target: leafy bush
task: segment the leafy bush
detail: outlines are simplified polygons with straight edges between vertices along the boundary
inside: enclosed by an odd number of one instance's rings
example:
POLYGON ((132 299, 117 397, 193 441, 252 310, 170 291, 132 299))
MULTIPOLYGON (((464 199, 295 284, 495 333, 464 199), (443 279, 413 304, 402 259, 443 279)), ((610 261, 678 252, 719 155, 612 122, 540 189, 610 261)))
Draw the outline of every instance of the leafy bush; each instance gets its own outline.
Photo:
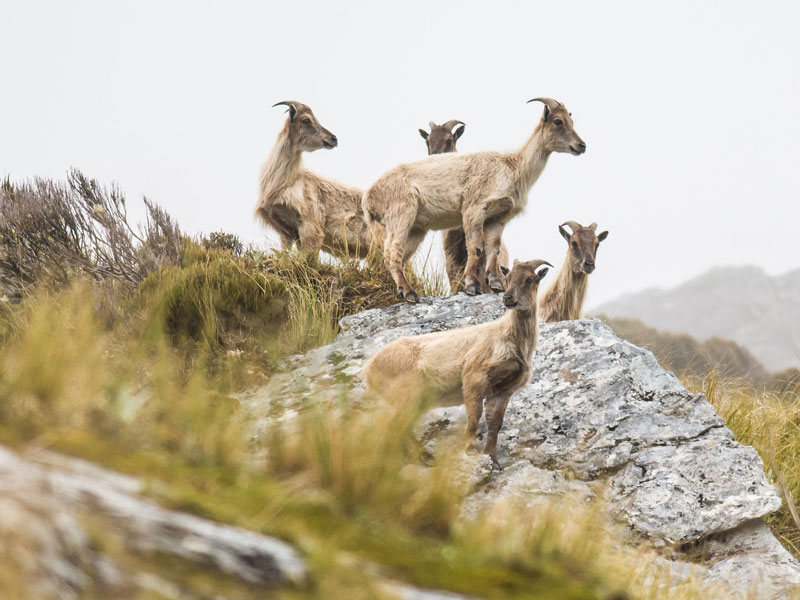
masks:
POLYGON ((240 239, 234 234, 228 233, 221 231, 217 231, 209 234, 201 238, 201 244, 205 249, 210 250, 216 249, 229 251, 234 256, 241 256, 244 250, 244 246, 240 239))
POLYGON ((167 266, 150 274, 141 284, 138 294, 140 303, 159 327, 163 326, 176 342, 194 341, 207 351, 214 352, 224 349, 237 348, 254 335, 262 339, 263 333, 277 336, 286 319, 288 297, 285 286, 276 276, 257 268, 249 258, 233 256, 229 251, 205 249, 196 243, 187 241, 184 247, 182 264, 174 266, 167 266))

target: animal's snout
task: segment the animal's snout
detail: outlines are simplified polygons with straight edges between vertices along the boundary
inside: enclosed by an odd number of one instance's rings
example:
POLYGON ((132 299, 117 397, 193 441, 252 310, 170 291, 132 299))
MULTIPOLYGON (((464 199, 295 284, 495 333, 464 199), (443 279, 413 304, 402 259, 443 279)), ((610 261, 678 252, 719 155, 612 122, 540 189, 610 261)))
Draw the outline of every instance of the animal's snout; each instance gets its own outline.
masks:
POLYGON ((578 155, 583 154, 586 150, 586 144, 579 137, 576 143, 570 145, 569 148, 570 152, 574 155, 578 155))
POLYGON ((324 141, 324 145, 329 148, 333 148, 337 146, 338 144, 338 140, 336 136, 332 134, 331 135, 327 137, 324 141))
POLYGON ((595 268, 595 263, 593 259, 586 259, 584 263, 584 269, 587 273, 591 273, 595 268))
POLYGON ((518 303, 518 301, 514 299, 513 295, 509 294, 510 293, 505 293, 503 296, 503 302, 506 307, 510 308, 516 306, 518 303))

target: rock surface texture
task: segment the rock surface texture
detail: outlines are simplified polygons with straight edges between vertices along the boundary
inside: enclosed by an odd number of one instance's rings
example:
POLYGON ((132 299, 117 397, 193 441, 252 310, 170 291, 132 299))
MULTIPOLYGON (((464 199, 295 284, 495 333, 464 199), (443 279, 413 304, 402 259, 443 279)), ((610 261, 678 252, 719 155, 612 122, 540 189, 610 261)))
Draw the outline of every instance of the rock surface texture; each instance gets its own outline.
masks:
MULTIPOLYGON (((800 587, 800 566, 773 536, 760 518, 781 507, 781 499, 764 474, 762 462, 753 448, 739 444, 703 395, 690 394, 673 374, 661 368, 652 354, 621 339, 600 321, 591 319, 542 325, 530 383, 511 398, 498 444, 501 471, 492 471, 488 461, 474 461, 474 471, 464 480, 476 483, 461 512, 468 518, 488 503, 511 495, 533 503, 563 493, 604 494, 616 520, 624 524, 636 540, 645 540, 669 557, 675 573, 685 573, 689 556, 680 549, 702 545, 705 560, 690 570, 708 582, 729 584, 734 595, 756 591, 759 598, 787 598, 800 587)), ((461 294, 447 298, 426 299, 419 305, 401 304, 365 312, 342 319, 340 335, 334 343, 293 358, 285 374, 275 377, 267 387, 244 394, 241 400, 267 419, 277 405, 284 409, 301 408, 304 399, 347 389, 355 403, 363 393, 362 364, 374 353, 393 339, 497 319, 504 310, 497 295, 470 297, 461 294)), ((433 454, 442 436, 464 431, 464 407, 449 407, 430 410, 420 425, 420 437, 433 454)))
POLYGON ((93 541, 93 533, 100 532, 105 545, 112 536, 136 555, 154 557, 161 563, 166 556, 188 568, 212 569, 233 579, 268 587, 278 585, 303 585, 308 577, 305 564, 292 547, 282 541, 239 528, 220 524, 180 512, 167 510, 141 499, 142 485, 137 479, 107 471, 83 461, 41 451, 23 457, 0 446, 0 548, 12 549, 12 555, 3 557, 3 562, 10 560, 36 587, 24 593, 37 598, 77 599, 88 594, 111 598, 123 594, 139 593, 156 597, 192 598, 201 596, 178 586, 162 574, 148 570, 146 560, 142 566, 119 565, 93 541))

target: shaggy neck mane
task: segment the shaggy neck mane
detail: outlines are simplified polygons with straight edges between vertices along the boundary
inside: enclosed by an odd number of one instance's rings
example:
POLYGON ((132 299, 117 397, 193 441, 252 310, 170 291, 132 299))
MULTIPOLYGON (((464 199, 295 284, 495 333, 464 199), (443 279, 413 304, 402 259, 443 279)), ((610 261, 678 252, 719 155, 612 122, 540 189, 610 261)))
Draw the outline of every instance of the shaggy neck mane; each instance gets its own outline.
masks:
POLYGON ((542 122, 540 122, 529 139, 517 154, 518 160, 518 166, 517 185, 520 190, 526 194, 538 179, 544 168, 551 152, 544 149, 543 134, 544 128, 542 122))
POLYGON ((262 168, 260 182, 262 198, 270 199, 294 183, 301 170, 301 151, 295 148, 289 136, 289 120, 280 133, 273 149, 262 168))
MULTIPOLYGON (((580 318, 580 314, 588 283, 588 276, 582 272, 574 272, 572 268, 570 253, 568 253, 564 263, 555 281, 545 295, 543 307, 549 315, 556 315, 558 320, 572 320, 580 318)), ((546 314, 544 318, 550 318, 546 314)))
POLYGON ((513 347, 518 348, 523 358, 529 363, 536 344, 538 335, 538 320, 536 304, 534 303, 533 307, 529 310, 520 310, 508 309, 504 317, 504 322, 509 334, 509 338, 513 347))

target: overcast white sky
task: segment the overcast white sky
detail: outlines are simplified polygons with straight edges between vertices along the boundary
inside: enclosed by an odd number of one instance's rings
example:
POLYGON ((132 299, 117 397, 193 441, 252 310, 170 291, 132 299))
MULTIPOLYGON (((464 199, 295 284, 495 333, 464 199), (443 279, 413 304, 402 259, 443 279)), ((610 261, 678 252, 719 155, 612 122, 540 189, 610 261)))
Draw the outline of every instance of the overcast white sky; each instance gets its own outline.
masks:
POLYGON ((252 218, 259 169, 286 117, 273 102, 289 99, 309 104, 323 125, 339 136, 339 148, 306 155, 306 165, 323 174, 364 188, 393 165, 423 157, 426 149, 416 130, 432 120, 460 119, 468 124, 458 150, 514 150, 526 140, 541 115, 541 104, 524 104, 529 98, 548 95, 566 103, 589 150, 584 156, 554 155, 531 193, 527 212, 507 226, 505 238, 513 257, 561 262, 567 247, 555 229, 564 220, 593 221, 611 232, 600 253, 590 287, 589 306, 645 287, 674 285, 715 265, 756 264, 775 274, 800 267, 798 228, 800 221, 800 40, 796 2, 613 2, 294 2, 0 1, 0 175, 17 180, 35 176, 61 177, 73 166, 103 182, 117 182, 137 207, 143 194, 163 205, 189 233, 223 229, 266 244, 265 232, 252 218))

